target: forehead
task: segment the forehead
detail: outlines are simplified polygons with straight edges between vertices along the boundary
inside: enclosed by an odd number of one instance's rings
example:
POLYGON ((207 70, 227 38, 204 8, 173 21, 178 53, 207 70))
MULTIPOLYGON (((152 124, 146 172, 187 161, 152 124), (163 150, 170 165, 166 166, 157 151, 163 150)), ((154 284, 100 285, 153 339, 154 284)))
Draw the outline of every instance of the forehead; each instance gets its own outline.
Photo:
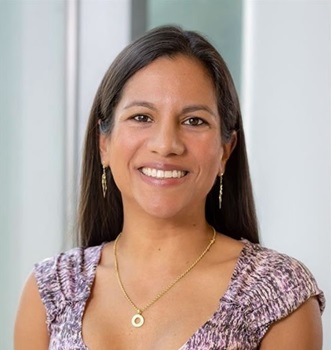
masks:
POLYGON ((189 100, 206 100, 205 102, 216 103, 216 94, 213 81, 206 67, 200 62, 197 59, 182 55, 178 55, 173 57, 160 57, 134 74, 126 83, 123 89, 121 100, 131 98, 139 99, 142 98, 162 98, 163 100, 167 97, 176 97, 189 100))

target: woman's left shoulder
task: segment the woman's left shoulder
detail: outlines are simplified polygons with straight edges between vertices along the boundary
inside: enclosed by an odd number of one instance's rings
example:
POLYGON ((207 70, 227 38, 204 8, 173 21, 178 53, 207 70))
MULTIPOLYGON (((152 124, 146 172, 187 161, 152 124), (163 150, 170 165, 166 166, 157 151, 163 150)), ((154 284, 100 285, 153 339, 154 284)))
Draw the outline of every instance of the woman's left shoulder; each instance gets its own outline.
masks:
POLYGON ((250 280, 250 293, 253 293, 263 304, 273 302, 277 303, 281 302, 285 308, 291 309, 295 309, 311 297, 316 296, 319 301, 321 311, 324 311, 325 302, 323 293, 319 288, 313 275, 304 263, 290 256, 262 246, 259 244, 254 244, 247 241, 243 250, 241 263, 245 266, 246 278, 250 280))
POLYGON ((324 293, 320 290, 313 275, 304 263, 290 256, 248 241, 244 241, 244 247, 239 258, 232 287, 233 297, 236 301, 244 314, 247 326, 254 341, 255 341, 258 345, 272 325, 292 314, 298 310, 305 310, 299 306, 308 305, 307 301, 314 297, 318 300, 320 311, 323 312, 325 305, 324 293))

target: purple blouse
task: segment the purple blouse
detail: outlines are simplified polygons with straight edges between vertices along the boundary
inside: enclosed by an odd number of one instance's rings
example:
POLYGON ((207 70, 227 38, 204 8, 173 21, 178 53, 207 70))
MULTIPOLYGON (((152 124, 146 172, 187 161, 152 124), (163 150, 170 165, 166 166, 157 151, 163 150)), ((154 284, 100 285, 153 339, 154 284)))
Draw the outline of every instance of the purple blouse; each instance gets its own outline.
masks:
MULTIPOLYGON (((233 273, 228 289, 220 299, 219 305, 212 317, 195 332, 179 350, 244 350, 257 349, 263 337, 271 325, 290 314, 312 296, 317 296, 322 313, 325 306, 325 300, 322 291, 318 288, 313 276, 303 264, 292 258, 244 240, 245 245, 240 255, 233 273)), ((89 298, 96 271, 104 244, 99 246, 86 248, 75 248, 43 261, 35 265, 35 274, 41 298, 46 308, 48 330, 50 335, 49 350, 89 350, 82 339, 82 320, 86 303, 89 298)))

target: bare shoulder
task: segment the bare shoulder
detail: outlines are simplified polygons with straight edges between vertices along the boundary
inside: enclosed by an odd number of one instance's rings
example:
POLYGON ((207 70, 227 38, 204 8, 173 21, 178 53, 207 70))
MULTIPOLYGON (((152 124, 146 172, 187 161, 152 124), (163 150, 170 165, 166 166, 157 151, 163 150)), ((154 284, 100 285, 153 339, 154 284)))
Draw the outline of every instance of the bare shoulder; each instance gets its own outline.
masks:
POLYGON ((14 334, 14 350, 44 350, 48 349, 49 338, 46 323, 46 313, 45 308, 41 300, 37 285, 36 279, 33 272, 28 278, 23 289, 17 313, 14 334))
POLYGON ((220 256, 224 258, 224 260, 237 260, 239 257, 243 249, 245 244, 242 241, 234 239, 223 234, 219 233, 218 236, 216 243, 216 248, 215 250, 218 256, 220 256))
POLYGON ((289 350, 322 350, 322 326, 320 309, 318 301, 316 297, 311 297, 295 311, 285 318, 272 325, 263 339, 260 348, 262 350, 274 350, 278 349, 289 350))

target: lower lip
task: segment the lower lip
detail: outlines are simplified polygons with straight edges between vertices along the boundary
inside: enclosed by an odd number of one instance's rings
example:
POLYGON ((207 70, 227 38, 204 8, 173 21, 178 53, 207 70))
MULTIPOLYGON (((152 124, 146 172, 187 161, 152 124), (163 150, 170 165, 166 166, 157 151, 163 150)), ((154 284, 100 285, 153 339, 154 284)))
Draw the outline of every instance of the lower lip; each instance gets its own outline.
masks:
POLYGON ((140 171, 138 170, 139 173, 143 181, 149 184, 155 185, 158 186, 172 186, 182 184, 186 179, 188 175, 188 173, 184 176, 180 178, 157 178, 148 176, 144 174, 140 171))

